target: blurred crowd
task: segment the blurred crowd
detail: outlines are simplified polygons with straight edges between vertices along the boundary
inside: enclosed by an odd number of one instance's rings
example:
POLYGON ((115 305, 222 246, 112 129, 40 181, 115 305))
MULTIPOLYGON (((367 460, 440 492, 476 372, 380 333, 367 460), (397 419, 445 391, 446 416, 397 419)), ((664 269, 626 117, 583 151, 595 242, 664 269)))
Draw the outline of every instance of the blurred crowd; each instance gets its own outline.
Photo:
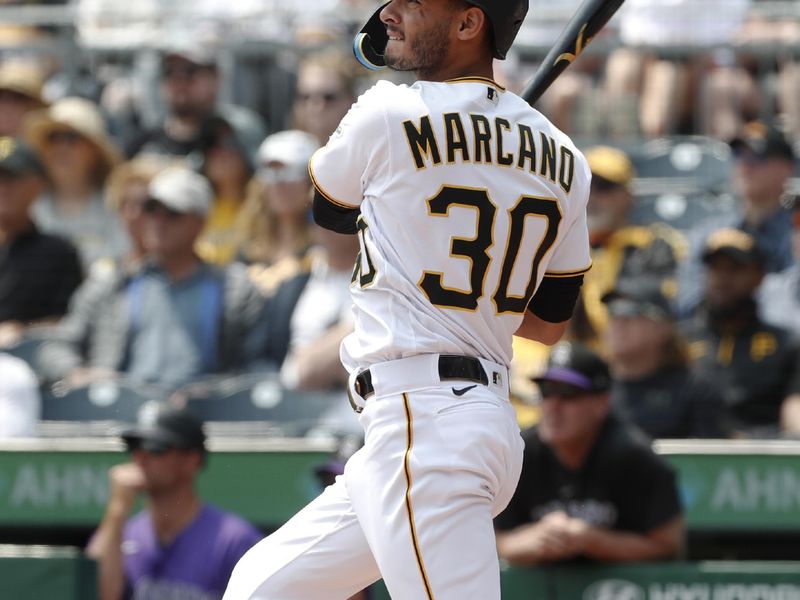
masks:
MULTIPOLYGON (((352 328, 348 289, 358 249, 357 236, 342 236, 316 227, 310 217, 309 159, 376 75, 360 69, 349 53, 351 36, 376 3, 356 0, 142 2, 123 7, 113 0, 76 0, 72 2, 0 2, 2 12, 53 4, 52 20, 33 25, 0 25, 0 406, 2 435, 35 435, 43 400, 111 380, 152 387, 179 401, 214 388, 213 381, 268 377, 282 389, 328 393, 336 427, 347 429, 355 423, 343 395, 346 374, 339 363, 338 345, 352 328)), ((568 337, 600 353, 609 363, 611 405, 654 438, 723 437, 775 437, 800 433, 800 206, 796 200, 797 143, 800 139, 800 3, 750 0, 629 0, 608 28, 543 97, 538 107, 580 144, 594 173, 588 217, 594 257, 568 337), (670 191, 669 177, 683 185, 679 197, 661 194, 655 210, 643 217, 647 181, 670 191), (706 154, 722 169, 722 181, 702 184, 706 154), (664 146, 670 167, 648 174, 653 149, 664 146), (679 213, 691 216, 701 200, 712 207, 697 218, 669 219, 679 213)), ((497 65, 497 77, 518 92, 579 1, 534 0, 511 59, 497 65)), ((513 371, 521 424, 538 420, 540 392, 532 382, 548 360, 546 348, 519 340, 513 371)))

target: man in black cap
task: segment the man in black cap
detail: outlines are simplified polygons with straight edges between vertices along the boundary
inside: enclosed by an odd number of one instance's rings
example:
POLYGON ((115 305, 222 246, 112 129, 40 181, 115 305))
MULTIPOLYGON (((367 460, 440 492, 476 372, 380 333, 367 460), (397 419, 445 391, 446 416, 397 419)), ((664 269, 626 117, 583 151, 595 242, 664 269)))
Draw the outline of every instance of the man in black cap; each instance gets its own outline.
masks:
POLYGON ((745 232, 735 229, 720 229, 708 238, 702 257, 705 268, 705 288, 703 303, 686 327, 692 357, 698 370, 716 383, 722 393, 736 436, 777 436, 782 405, 791 391, 790 386, 796 366, 798 351, 796 342, 788 331, 763 322, 757 311, 756 294, 764 276, 766 259, 756 239, 745 232))
POLYGON ((662 291, 661 281, 638 277, 620 281, 615 289, 602 297, 609 315, 609 324, 604 337, 605 346, 613 378, 611 397, 613 407, 653 439, 672 438, 714 438, 727 437, 724 404, 715 384, 691 370, 687 342, 679 331, 671 302, 662 291))
POLYGON ((608 368, 602 359, 584 346, 562 342, 553 347, 546 371, 534 380, 542 391, 541 420, 538 426, 523 432, 525 448, 521 478, 515 494, 507 508, 495 521, 499 556, 518 566, 558 561, 584 560, 616 562, 676 558, 683 548, 685 529, 674 473, 666 463, 654 453, 642 434, 614 416, 609 411, 611 379, 608 368))
POLYGON ((110 487, 105 516, 87 549, 88 554, 98 561, 98 587, 100 600, 119 600, 123 598, 187 598, 220 599, 235 564, 246 551, 263 537, 259 531, 239 517, 203 502, 195 490, 196 478, 206 459, 206 439, 201 422, 184 410, 162 408, 155 414, 144 412, 146 419, 136 427, 122 433, 122 438, 132 458, 131 462, 114 466, 109 473, 110 487), (142 493, 146 498, 146 509, 129 520, 136 499, 142 493))
POLYGON ((46 185, 44 169, 33 151, 19 139, 0 136, 0 347, 10 346, 19 341, 28 329, 37 325, 52 323, 65 313, 70 297, 82 280, 82 272, 76 249, 66 240, 39 232, 30 217, 30 207, 46 185))
POLYGON ((763 253, 766 272, 778 272, 792 265, 791 237, 792 225, 790 212, 783 205, 788 183, 794 172, 796 158, 793 149, 781 131, 760 122, 753 122, 746 125, 740 135, 729 142, 734 159, 733 188, 740 201, 739 211, 727 211, 722 214, 696 226, 689 234, 690 249, 688 258, 679 267, 679 309, 682 316, 691 311, 700 301, 702 294, 702 263, 701 258, 708 236, 714 231, 724 228, 740 229, 753 237, 763 253))

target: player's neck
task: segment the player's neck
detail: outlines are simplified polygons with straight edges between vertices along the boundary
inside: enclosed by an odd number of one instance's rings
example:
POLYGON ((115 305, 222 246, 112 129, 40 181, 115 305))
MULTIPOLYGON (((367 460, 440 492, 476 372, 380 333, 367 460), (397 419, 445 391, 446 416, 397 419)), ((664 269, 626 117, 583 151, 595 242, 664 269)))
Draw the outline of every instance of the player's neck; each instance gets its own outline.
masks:
POLYGON ((416 74, 418 79, 424 81, 442 82, 454 79, 468 77, 479 77, 489 79, 494 79, 492 60, 480 60, 478 61, 452 61, 446 62, 439 68, 435 70, 418 71, 416 74))

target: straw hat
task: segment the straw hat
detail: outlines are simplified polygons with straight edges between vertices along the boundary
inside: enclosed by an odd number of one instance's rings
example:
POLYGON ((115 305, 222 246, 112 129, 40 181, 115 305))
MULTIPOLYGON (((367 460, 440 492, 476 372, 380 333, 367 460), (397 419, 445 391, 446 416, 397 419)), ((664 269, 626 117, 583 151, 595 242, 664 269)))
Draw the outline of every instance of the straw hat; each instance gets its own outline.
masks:
POLYGON ((43 79, 38 69, 27 63, 13 62, 8 62, 0 65, 0 90, 6 90, 17 93, 30 99, 38 104, 40 109, 47 106, 42 97, 42 93, 43 79))
POLYGON ((47 137, 51 132, 66 129, 72 130, 85 138, 97 147, 105 164, 106 172, 110 171, 113 167, 121 161, 121 154, 108 133, 104 119, 97 106, 91 101, 77 97, 68 97, 57 101, 48 109, 34 112, 26 119, 25 128, 25 136, 35 148, 41 152, 47 141, 47 137))

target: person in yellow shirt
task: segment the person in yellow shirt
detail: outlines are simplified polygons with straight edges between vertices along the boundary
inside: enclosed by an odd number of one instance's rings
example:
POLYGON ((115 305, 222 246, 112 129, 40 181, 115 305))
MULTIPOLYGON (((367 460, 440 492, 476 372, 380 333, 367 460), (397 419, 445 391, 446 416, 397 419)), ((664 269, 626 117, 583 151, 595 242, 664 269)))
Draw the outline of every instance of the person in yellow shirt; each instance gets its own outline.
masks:
POLYGON ((197 241, 196 250, 199 256, 209 263, 224 265, 229 263, 237 257, 240 236, 237 220, 245 200, 249 182, 254 171, 253 158, 242 137, 233 126, 221 118, 215 118, 209 125, 203 145, 201 172, 211 182, 215 195, 205 228, 197 241))

